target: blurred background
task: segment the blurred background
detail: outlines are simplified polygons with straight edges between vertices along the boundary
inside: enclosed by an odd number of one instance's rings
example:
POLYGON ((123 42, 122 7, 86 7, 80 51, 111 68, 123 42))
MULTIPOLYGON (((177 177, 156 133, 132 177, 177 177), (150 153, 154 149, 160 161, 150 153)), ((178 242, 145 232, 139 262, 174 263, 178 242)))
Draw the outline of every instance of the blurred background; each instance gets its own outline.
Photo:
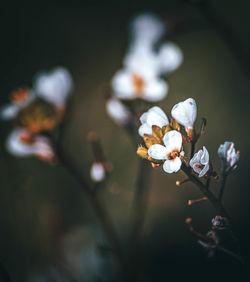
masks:
MULTIPOLYGON (((18 86, 31 86, 34 74, 43 69, 50 69, 58 65, 67 67, 72 75, 74 82, 72 101, 73 112, 64 133, 63 147, 73 158, 83 174, 89 179, 89 170, 94 159, 86 136, 91 129, 99 133, 106 157, 113 165, 112 173, 100 194, 118 233, 124 249, 129 247, 129 222, 138 165, 136 150, 126 133, 109 119, 105 111, 105 101, 101 86, 108 85, 115 72, 122 67, 122 60, 128 45, 128 22, 139 12, 150 11, 162 16, 167 24, 166 39, 177 43, 184 53, 184 64, 167 78, 170 88, 167 98, 158 104, 169 114, 173 105, 192 96, 198 103, 198 122, 201 117, 207 117, 206 134, 200 139, 197 148, 206 145, 215 170, 219 171, 218 146, 225 141, 233 141, 241 153, 239 167, 229 178, 224 197, 224 203, 232 218, 245 252, 249 255, 250 246, 249 163, 250 156, 248 127, 249 123, 250 64, 250 34, 249 1, 239 0, 184 1, 178 0, 90 1, 67 1, 23 1, 6 3, 3 10, 1 40, 2 53, 1 66, 1 105, 7 103, 9 93, 18 86)), ((53 167, 35 158, 18 159, 5 152, 5 140, 11 128, 9 123, 1 123, 0 178, 0 235, 0 260, 10 274, 13 281, 115 281, 115 274, 110 271, 111 261, 105 250, 105 239, 97 219, 88 199, 72 176, 60 165, 53 167)), ((149 198, 143 234, 143 251, 135 266, 140 274, 137 281, 180 281, 182 275, 191 280, 211 278, 215 280, 231 276, 243 281, 246 273, 243 267, 229 257, 219 253, 215 258, 207 258, 207 252, 200 246, 185 224, 185 217, 193 217, 194 227, 206 234, 216 212, 207 201, 188 206, 186 201, 200 197, 199 189, 188 183, 176 188, 175 182, 184 178, 182 173, 167 175, 157 168, 151 171, 149 186, 149 198)), ((213 180, 212 187, 216 194, 218 183, 213 180)))

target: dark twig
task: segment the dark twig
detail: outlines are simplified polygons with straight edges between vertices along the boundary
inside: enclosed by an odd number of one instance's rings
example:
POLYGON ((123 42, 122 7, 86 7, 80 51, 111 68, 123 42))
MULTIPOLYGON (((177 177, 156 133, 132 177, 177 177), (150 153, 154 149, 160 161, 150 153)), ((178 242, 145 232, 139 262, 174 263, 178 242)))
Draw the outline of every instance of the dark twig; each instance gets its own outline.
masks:
POLYGON ((222 177, 222 180, 220 189, 219 196, 218 198, 221 203, 223 196, 226 184, 227 177, 228 176, 224 173, 222 177))

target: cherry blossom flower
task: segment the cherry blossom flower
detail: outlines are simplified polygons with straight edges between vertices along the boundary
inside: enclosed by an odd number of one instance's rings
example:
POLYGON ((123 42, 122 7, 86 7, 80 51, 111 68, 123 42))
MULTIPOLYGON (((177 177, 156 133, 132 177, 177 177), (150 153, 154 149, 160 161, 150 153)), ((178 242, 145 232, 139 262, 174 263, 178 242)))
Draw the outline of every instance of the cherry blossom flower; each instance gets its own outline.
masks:
POLYGON ((114 122, 120 126, 124 126, 128 124, 132 118, 131 113, 127 108, 127 107, 122 104, 119 99, 115 98, 116 97, 112 97, 108 99, 106 103, 106 110, 109 116, 114 122))
POLYGON ((163 168, 165 172, 170 173, 177 172, 181 168, 182 162, 181 158, 185 155, 183 151, 181 151, 182 147, 182 136, 179 132, 175 130, 171 130, 164 135, 163 140, 164 145, 156 144, 153 145, 149 148, 148 153, 151 158, 158 160, 164 160, 163 168))
POLYGON ((140 117, 140 120, 142 124, 139 128, 138 133, 139 131, 139 135, 143 137, 145 133, 146 134, 152 135, 152 126, 155 125, 161 127, 165 126, 169 124, 169 121, 166 115, 163 110, 159 107, 157 106, 155 106, 151 108, 140 117))
POLYGON ((195 153, 193 157, 190 161, 190 165, 193 169, 199 176, 200 177, 202 177, 208 172, 209 168, 209 154, 205 146, 202 147, 204 148, 200 150, 196 153, 195 153))
POLYGON ((54 69, 50 72, 41 72, 35 77, 34 84, 34 90, 38 96, 57 106, 59 108, 64 107, 66 101, 73 87, 73 84, 71 76, 67 69, 66 69, 62 67, 59 67, 54 69))
POLYGON ((188 99, 175 105, 172 109, 171 112, 172 117, 180 124, 183 125, 188 133, 193 130, 194 123, 196 119, 197 115, 197 108, 195 100, 192 98, 188 98, 188 99))
POLYGON ((41 159, 45 160, 52 163, 55 157, 54 151, 52 145, 49 140, 49 139, 40 135, 32 135, 32 133, 28 130, 24 128, 15 128, 10 134, 7 139, 6 146, 8 151, 13 155, 19 157, 26 157, 34 155, 41 159))
POLYGON ((162 37, 166 29, 166 27, 164 23, 160 18, 153 14, 148 13, 144 13, 136 16, 132 21, 130 25, 130 29, 131 37, 132 40, 139 40, 144 41, 145 44, 153 45, 155 43, 162 37))
POLYGON ((223 145, 222 143, 218 149, 218 155, 220 159, 221 163, 221 168, 222 172, 227 173, 231 171, 235 165, 239 160, 240 156, 240 152, 235 150, 233 142, 230 142, 226 141, 223 145))
POLYGON ((90 173, 91 179, 95 182, 100 182, 104 180, 105 178, 106 173, 105 168, 103 164, 104 163, 99 162, 95 162, 91 167, 90 173))
POLYGON ((183 54, 181 50, 176 44, 170 42, 161 45, 157 56, 159 70, 158 71, 159 74, 166 74, 171 72, 175 70, 182 64, 183 60, 183 54))

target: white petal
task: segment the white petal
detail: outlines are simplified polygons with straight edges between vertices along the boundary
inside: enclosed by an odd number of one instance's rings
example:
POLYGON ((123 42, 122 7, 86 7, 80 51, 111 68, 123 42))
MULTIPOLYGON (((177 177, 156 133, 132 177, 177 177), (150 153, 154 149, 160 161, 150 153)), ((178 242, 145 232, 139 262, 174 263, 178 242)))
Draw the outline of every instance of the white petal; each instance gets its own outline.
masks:
POLYGON ((72 79, 70 74, 65 68, 61 67, 55 69, 50 72, 41 72, 36 75, 34 82, 34 88, 37 95, 43 98, 59 107, 64 105, 68 96, 70 93, 72 89, 73 85, 72 79))
POLYGON ((147 122, 148 112, 146 112, 142 114, 140 118, 140 122, 143 124, 147 122))
POLYGON ((173 71, 179 67, 183 61, 183 54, 180 48, 176 45, 172 43, 166 43, 161 46, 159 52, 158 51, 159 69, 159 74, 165 74, 173 71))
POLYGON ((203 150, 202 155, 200 161, 201 164, 204 165, 208 163, 209 163, 209 154, 206 148, 204 147, 206 146, 203 146, 203 150))
POLYGON ((9 153, 13 154, 13 155, 21 157, 28 156, 29 156, 35 153, 34 147, 33 145, 29 145, 21 141, 20 138, 21 136, 26 134, 28 130, 24 129, 17 128, 11 132, 6 141, 6 147, 9 153))
POLYGON ((151 79, 146 85, 143 97, 146 100, 154 102, 155 101, 159 101, 166 97, 168 91, 168 87, 167 83, 163 80, 159 79, 151 79))
POLYGON ((181 133, 175 130, 171 130, 164 135, 163 140, 164 143, 166 147, 168 152, 171 152, 175 150, 180 151, 180 150, 182 146, 182 137, 181 133))
POLYGON ((121 70, 122 71, 118 71, 114 76, 111 83, 112 85, 113 90, 116 97, 122 99, 131 99, 135 98, 134 93, 134 88, 132 83, 131 74, 131 73, 127 71, 121 70))
POLYGON ((156 106, 155 106, 151 108, 150 108, 148 112, 155 112, 164 119, 167 120, 168 120, 168 119, 165 113, 160 107, 156 106))
POLYGON ((188 99, 175 105, 172 109, 171 114, 174 119, 179 123, 188 129, 193 127, 195 121, 197 116, 197 108, 195 100, 191 98, 188 99))
POLYGON ((166 27, 164 23, 160 18, 153 14, 148 13, 144 13, 136 16, 133 20, 130 25, 130 29, 132 40, 135 40, 139 38, 144 39, 147 43, 151 45, 153 44, 160 39, 164 32, 166 27))
POLYGON ((0 108, 0 119, 3 120, 9 120, 15 118, 18 113, 19 109, 20 111, 20 106, 16 104, 10 104, 6 105, 0 108))
POLYGON ((170 160, 166 160, 163 165, 163 168, 165 172, 170 173, 176 172, 180 170, 182 163, 181 159, 178 157, 174 158, 176 159, 170 160))
POLYGON ((167 158, 167 152, 166 147, 159 144, 155 144, 151 146, 148 151, 149 156, 153 158, 154 159, 159 160, 163 160, 167 158))
POLYGON ((131 114, 129 111, 118 99, 114 98, 111 98, 107 100, 106 105, 106 110, 111 119, 116 123, 121 126, 128 124, 131 118, 131 114))
POLYGON ((141 125, 138 130, 140 136, 143 137, 144 137, 144 134, 147 134, 152 135, 152 126, 147 124, 148 123, 145 123, 141 125))
POLYGON ((168 118, 167 118, 165 114, 164 115, 164 116, 160 114, 155 110, 152 110, 148 112, 147 119, 147 124, 152 125, 150 126, 155 125, 156 125, 160 127, 162 127, 168 124, 169 124, 168 118))

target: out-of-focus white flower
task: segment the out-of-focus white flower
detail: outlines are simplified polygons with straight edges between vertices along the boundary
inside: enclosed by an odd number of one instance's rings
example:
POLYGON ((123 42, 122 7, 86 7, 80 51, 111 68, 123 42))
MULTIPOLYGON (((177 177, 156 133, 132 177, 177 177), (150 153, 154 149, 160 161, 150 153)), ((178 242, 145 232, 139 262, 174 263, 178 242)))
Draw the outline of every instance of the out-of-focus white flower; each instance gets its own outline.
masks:
POLYGON ((125 69, 129 71, 130 72, 136 73, 142 76, 150 77, 158 75, 159 63, 157 55, 151 46, 145 45, 144 42, 140 41, 135 41, 130 47, 124 59, 124 63, 125 69))
POLYGON ((166 74, 175 70, 180 66, 183 61, 183 54, 181 50, 176 44, 172 43, 166 43, 162 45, 161 46, 157 56, 158 62, 158 66, 159 70, 158 73, 161 74, 166 74))
POLYGON ((140 126, 138 131, 140 136, 144 137, 144 134, 147 134, 152 135, 152 126, 155 125, 161 127, 165 126, 169 124, 169 121, 166 115, 162 109, 159 107, 155 106, 151 108, 146 112, 141 115, 140 120, 142 124, 141 126, 140 126))
POLYGON ((222 143, 218 149, 218 155, 220 159, 221 163, 221 168, 222 172, 227 173, 232 169, 239 160, 240 156, 240 152, 238 150, 236 151, 234 147, 234 144, 235 143, 226 141, 223 145, 222 143))
POLYGON ((205 146, 202 147, 204 148, 200 150, 196 153, 195 153, 193 157, 190 161, 190 165, 197 174, 199 174, 199 177, 202 177, 208 172, 209 168, 209 154, 205 146))
POLYGON ((144 76, 138 73, 133 72, 125 70, 123 70, 116 73, 112 80, 112 87, 114 91, 114 95, 118 98, 123 99, 131 99, 140 98, 149 101, 158 101, 163 99, 167 95, 168 87, 167 83, 163 80, 155 76, 144 76))
POLYGON ((34 99, 35 95, 30 89, 26 88, 21 88, 16 90, 11 93, 10 102, 12 102, 8 104, 1 107, 0 110, 0 119, 3 120, 9 120, 15 118, 20 110, 28 105, 34 99))
POLYGON ((220 216, 216 215, 218 216, 215 216, 212 220, 212 224, 213 228, 212 226, 213 229, 217 229, 221 230, 226 228, 227 227, 229 223, 228 224, 228 219, 224 217, 220 216))
POLYGON ((164 165, 163 163, 163 168, 165 172, 169 173, 178 172, 181 167, 182 163, 181 159, 184 155, 184 151, 181 151, 182 145, 182 136, 178 131, 174 130, 168 132, 164 135, 163 140, 164 146, 159 144, 155 144, 150 147, 148 151, 149 156, 157 160, 165 160, 164 165))
POLYGON ((38 135, 32 136, 32 135, 29 130, 22 128, 15 128, 10 134, 7 139, 6 146, 8 151, 15 156, 20 157, 24 157, 28 156, 35 155, 41 159, 51 162, 53 161, 54 157, 55 157, 53 148, 48 138, 38 135))
POLYGON ((34 83, 34 91, 35 91, 37 95, 53 104, 55 104, 58 108, 63 107, 71 91, 73 86, 73 82, 70 74, 67 69, 66 69, 62 67, 57 67, 59 68, 56 68, 50 72, 42 72, 38 74, 35 78, 34 83))
POLYGON ((122 104, 118 98, 112 97, 113 98, 109 98, 106 103, 106 110, 111 119, 117 124, 121 126, 123 126, 127 125, 130 121, 132 117, 130 112, 127 108, 127 107, 122 104))
POLYGON ((104 166, 103 163, 99 162, 95 162, 91 167, 90 173, 91 179, 95 182, 100 182, 104 180, 105 179, 106 171, 104 166))
POLYGON ((165 31, 166 27, 164 23, 160 18, 155 15, 148 13, 144 13, 136 16, 132 21, 130 25, 130 29, 132 40, 141 40, 145 41, 145 44, 148 44, 152 45, 158 41, 163 35, 165 31))
POLYGON ((195 100, 192 98, 188 98, 188 99, 175 105, 172 109, 171 112, 172 117, 180 124, 184 126, 187 132, 190 130, 193 130, 194 123, 196 119, 197 115, 197 108, 195 100))

